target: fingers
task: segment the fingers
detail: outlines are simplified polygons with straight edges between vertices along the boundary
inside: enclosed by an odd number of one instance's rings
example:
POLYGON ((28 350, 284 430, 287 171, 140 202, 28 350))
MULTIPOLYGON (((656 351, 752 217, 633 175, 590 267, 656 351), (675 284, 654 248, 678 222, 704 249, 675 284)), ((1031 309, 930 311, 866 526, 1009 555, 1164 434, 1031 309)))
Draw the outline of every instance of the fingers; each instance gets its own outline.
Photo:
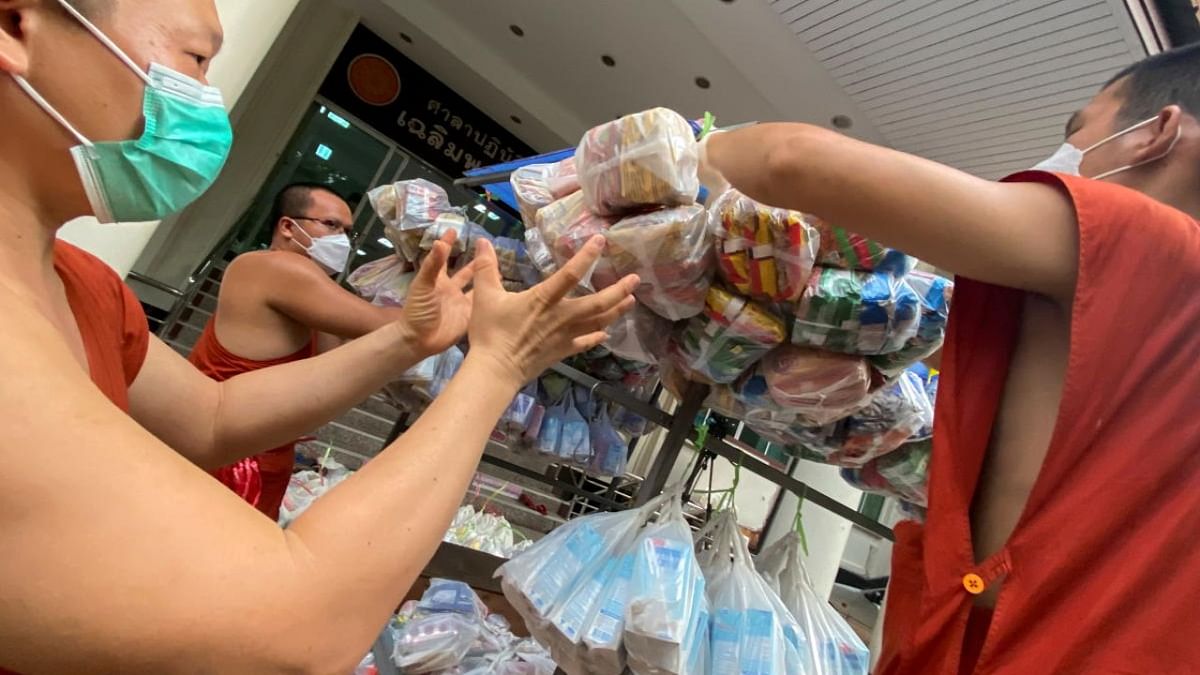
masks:
POLYGON ((445 243, 452 249, 458 238, 458 232, 453 229, 448 229, 439 240, 445 243))
POLYGON ((415 281, 431 285, 436 284, 438 276, 444 271, 449 257, 450 246, 443 240, 435 242, 430 253, 422 264, 415 281))
POLYGON ((597 235, 590 240, 584 248, 558 271, 541 285, 546 301, 552 304, 558 302, 579 285, 603 252, 606 241, 603 236, 597 235))
POLYGON ((576 354, 588 351, 602 344, 608 339, 608 335, 603 331, 598 331, 583 336, 577 337, 572 341, 572 348, 576 354))
POLYGON ((476 256, 473 264, 474 272, 473 272, 476 288, 481 288, 491 291, 504 291, 497 257, 491 243, 481 238, 476 243, 476 256))
POLYGON ((599 292, 581 298, 568 301, 572 306, 571 310, 581 316, 592 314, 599 314, 604 312, 628 299, 640 283, 640 279, 635 275, 630 275, 619 282, 599 292))
POLYGON ((636 301, 632 296, 628 296, 617 305, 601 312, 583 316, 579 323, 580 329, 588 331, 604 331, 634 307, 636 301))

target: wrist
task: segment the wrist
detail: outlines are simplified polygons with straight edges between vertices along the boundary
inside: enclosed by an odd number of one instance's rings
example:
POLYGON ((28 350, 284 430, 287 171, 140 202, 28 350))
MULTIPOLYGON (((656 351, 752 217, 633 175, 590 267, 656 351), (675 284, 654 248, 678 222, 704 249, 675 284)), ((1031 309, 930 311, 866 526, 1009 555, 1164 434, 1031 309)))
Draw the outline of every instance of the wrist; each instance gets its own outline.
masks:
POLYGON ((473 348, 468 351, 464 364, 464 368, 470 363, 472 370, 482 371, 490 378, 504 388, 512 390, 513 395, 523 387, 529 379, 525 375, 507 355, 496 353, 484 348, 473 348))
POLYGON ((387 351, 390 357, 387 361, 393 365, 397 376, 401 374, 420 362, 434 355, 421 345, 416 333, 406 321, 395 321, 388 325, 387 332, 389 344, 387 351))

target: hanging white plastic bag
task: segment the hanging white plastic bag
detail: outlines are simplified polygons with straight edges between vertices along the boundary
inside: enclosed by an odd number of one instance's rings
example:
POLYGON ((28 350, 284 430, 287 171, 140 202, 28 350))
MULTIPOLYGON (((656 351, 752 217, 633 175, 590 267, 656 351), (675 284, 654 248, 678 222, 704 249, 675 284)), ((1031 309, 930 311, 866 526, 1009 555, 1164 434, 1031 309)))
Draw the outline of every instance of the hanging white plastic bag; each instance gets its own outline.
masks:
POLYGON ((772 592, 763 579, 754 571, 745 542, 737 526, 736 518, 732 511, 727 511, 718 516, 723 521, 715 536, 716 552, 711 568, 713 572, 709 592, 712 610, 711 669, 712 673, 737 673, 749 675, 779 675, 803 671, 789 670, 787 660, 788 643, 782 627, 792 619, 780 614, 770 596, 772 592))
POLYGON ((629 602, 626 609, 624 638, 631 670, 637 675, 691 675, 702 661, 696 655, 707 635, 708 610, 704 579, 694 553, 691 530, 683 516, 680 499, 668 499, 659 521, 645 530, 638 540, 629 602))
POLYGON ((579 464, 586 466, 591 459, 592 455, 589 427, 586 419, 579 411, 575 402, 575 397, 572 393, 568 399, 562 422, 557 454, 563 461, 579 464))
POLYGON ((841 615, 815 592, 803 561, 803 543, 800 535, 793 531, 761 553, 760 560, 777 560, 781 554, 785 561, 777 576, 769 577, 778 584, 778 591, 785 605, 799 624, 804 641, 809 647, 803 655, 807 663, 801 673, 816 675, 867 675, 870 665, 870 655, 866 646, 841 615))

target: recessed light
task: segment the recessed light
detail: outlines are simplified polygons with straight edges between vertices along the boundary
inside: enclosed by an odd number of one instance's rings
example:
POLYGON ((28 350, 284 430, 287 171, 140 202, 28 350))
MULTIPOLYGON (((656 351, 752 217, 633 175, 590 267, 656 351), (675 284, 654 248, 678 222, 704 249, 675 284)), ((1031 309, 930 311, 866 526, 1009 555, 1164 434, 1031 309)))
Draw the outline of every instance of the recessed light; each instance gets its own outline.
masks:
POLYGON ((723 0, 721 1, 727 4, 734 4, 732 3, 736 0, 723 0))
POLYGON ((846 115, 837 115, 832 118, 831 122, 834 127, 840 129, 849 129, 853 127, 853 119, 846 115))
POLYGON ((518 25, 514 24, 509 26, 510 31, 515 35, 522 38, 525 34, 523 28, 518 25))
POLYGON ((510 118, 515 124, 522 124, 522 120, 519 116, 515 115, 511 115, 510 118))
POLYGON ((399 36, 404 43, 413 44, 413 38, 406 33, 400 31, 399 36))
POLYGON ((616 63, 614 58, 611 56, 606 54, 601 56, 601 60, 604 65, 610 67, 615 67, 616 63))
POLYGON ((388 249, 394 249, 394 246, 391 241, 385 238, 379 238, 377 241, 378 243, 388 249))
POLYGON ((705 77, 702 76, 695 79, 695 83, 699 88, 704 89, 709 89, 711 86, 711 82, 705 77))

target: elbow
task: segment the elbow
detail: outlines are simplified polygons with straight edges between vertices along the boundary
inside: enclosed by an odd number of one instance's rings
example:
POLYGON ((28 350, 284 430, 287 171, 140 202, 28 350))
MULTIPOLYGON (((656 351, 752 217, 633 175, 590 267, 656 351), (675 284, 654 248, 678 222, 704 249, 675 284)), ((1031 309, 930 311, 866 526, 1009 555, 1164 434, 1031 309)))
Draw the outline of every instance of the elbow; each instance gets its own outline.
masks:
POLYGON ((789 124, 779 126, 767 145, 755 183, 742 190, 756 200, 779 207, 806 210, 811 207, 809 195, 814 187, 813 171, 823 154, 822 146, 827 145, 829 136, 837 135, 811 125, 789 124))

